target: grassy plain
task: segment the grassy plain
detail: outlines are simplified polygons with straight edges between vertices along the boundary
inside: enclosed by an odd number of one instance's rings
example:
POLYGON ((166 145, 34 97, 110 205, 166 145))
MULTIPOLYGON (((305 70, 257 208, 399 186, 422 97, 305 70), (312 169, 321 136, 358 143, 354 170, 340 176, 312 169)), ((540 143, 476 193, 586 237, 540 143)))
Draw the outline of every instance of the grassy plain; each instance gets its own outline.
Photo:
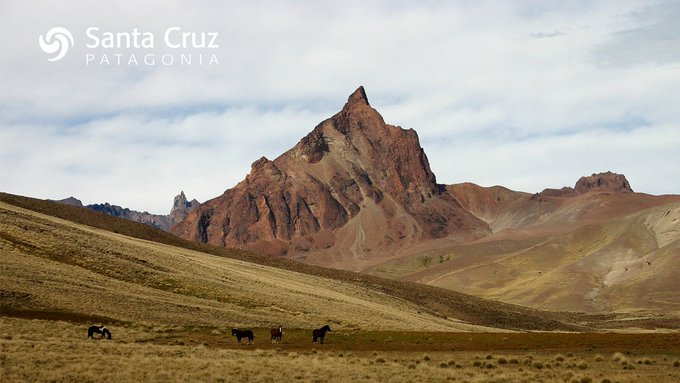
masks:
POLYGON ((680 376, 680 333, 650 334, 472 333, 426 333, 386 331, 337 331, 328 335, 326 344, 313 346, 308 338, 309 330, 286 330, 282 343, 271 345, 266 338, 266 329, 256 329, 256 344, 238 346, 228 332, 210 328, 173 326, 148 327, 133 325, 112 326, 113 340, 86 340, 85 325, 67 322, 3 317, 0 336, 2 381, 51 382, 162 382, 189 381, 222 382, 413 382, 436 381, 473 382, 676 382, 680 376))

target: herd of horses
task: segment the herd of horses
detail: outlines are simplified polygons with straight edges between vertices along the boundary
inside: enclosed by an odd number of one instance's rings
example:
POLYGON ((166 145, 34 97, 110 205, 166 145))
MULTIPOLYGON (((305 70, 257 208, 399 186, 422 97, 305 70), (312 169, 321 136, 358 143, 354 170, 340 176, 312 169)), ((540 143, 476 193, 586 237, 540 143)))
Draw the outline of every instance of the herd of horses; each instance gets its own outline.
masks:
MULTIPOLYGON (((235 328, 232 328, 232 336, 236 337, 238 344, 241 345, 242 339, 247 339, 249 344, 254 344, 254 334, 252 330, 248 329, 243 330, 235 328)), ((314 329, 312 332, 312 341, 315 345, 318 341, 323 345, 326 333, 332 331, 328 324, 318 329, 314 329)), ((100 334, 102 338, 106 337, 110 340, 112 336, 110 331, 104 326, 90 326, 88 329, 88 338, 93 338, 94 334, 100 334)), ((277 343, 282 341, 283 333, 283 328, 281 325, 271 328, 270 334, 271 334, 271 343, 277 343)))
MULTIPOLYGON (((235 328, 232 328, 232 336, 236 337, 237 341, 240 346, 242 339, 247 339, 249 344, 254 344, 254 334, 252 330, 248 329, 243 330, 235 328)), ((314 329, 312 332, 312 341, 315 345, 318 341, 323 345, 326 333, 331 331, 330 325, 325 325, 319 329, 314 329)), ((278 327, 271 328, 270 333, 271 336, 270 339, 272 343, 277 343, 282 341, 283 332, 283 328, 280 324, 278 327)))

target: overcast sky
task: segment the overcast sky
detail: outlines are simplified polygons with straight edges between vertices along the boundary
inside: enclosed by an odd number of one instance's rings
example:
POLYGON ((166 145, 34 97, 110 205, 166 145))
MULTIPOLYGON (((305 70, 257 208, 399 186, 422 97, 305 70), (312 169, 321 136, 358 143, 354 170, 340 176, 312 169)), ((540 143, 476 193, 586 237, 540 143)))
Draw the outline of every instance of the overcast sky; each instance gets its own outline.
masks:
POLYGON ((573 185, 580 176, 608 170, 625 174, 635 191, 657 194, 680 194, 680 7, 679 1, 293 1, 157 1, 116 1, 101 5, 91 1, 45 1, 1 0, 0 5, 0 191, 41 198, 59 199, 74 195, 85 203, 108 202, 137 210, 166 214, 179 190, 202 202, 217 196, 244 178, 253 162, 263 155, 273 159, 289 148, 324 119, 336 113, 359 84, 365 86, 370 102, 389 123, 416 130, 439 183, 473 182, 485 186, 500 185, 527 192, 573 185), (104 32, 148 32, 154 35, 154 48, 87 48, 89 27, 97 27, 100 39, 104 32), (186 32, 218 33, 216 49, 201 48, 171 49, 163 46, 164 32, 175 26, 186 32), (127 65, 130 54, 140 62, 145 55, 182 54, 217 58, 220 65, 127 65), (74 37, 74 45, 58 62, 40 48, 38 38, 54 27, 65 27, 74 37), (121 53, 124 65, 116 66, 113 54, 121 53), (114 65, 98 65, 105 54, 114 65), (95 61, 86 66, 86 54, 95 55, 95 61))

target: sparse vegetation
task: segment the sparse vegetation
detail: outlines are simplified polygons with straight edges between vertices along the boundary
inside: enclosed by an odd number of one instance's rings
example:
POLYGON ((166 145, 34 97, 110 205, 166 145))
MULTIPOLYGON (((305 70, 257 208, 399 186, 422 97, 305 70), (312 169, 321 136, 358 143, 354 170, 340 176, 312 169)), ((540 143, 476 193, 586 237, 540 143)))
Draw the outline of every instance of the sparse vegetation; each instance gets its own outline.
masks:
POLYGON ((421 263, 423 267, 429 267, 432 263, 432 257, 428 256, 421 258, 421 263))

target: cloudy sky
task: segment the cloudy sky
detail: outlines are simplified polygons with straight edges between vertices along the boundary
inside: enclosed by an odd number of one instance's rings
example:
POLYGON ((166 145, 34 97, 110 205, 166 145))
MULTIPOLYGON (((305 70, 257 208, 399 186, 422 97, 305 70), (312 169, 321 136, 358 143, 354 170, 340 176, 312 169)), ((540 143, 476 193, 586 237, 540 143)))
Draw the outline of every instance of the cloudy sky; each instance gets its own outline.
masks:
POLYGON ((371 103, 389 123, 417 130, 439 183, 474 182, 484 186, 499 185, 531 193, 550 187, 572 186, 580 176, 608 170, 625 174, 636 191, 657 194, 680 194, 680 20, 679 1, 287 1, 121 1, 117 2, 4 0, 0 2, 0 191, 54 200, 74 195, 85 203, 108 202, 143 211, 166 214, 179 190, 201 201, 215 197, 244 178, 253 162, 263 155, 273 159, 292 146, 321 121, 339 110, 350 93, 363 84, 371 103), (60 61, 47 61, 56 55, 43 52, 38 42, 52 27, 63 27, 72 33, 74 44, 60 61), (153 34, 153 47, 103 47, 107 34, 135 32, 153 34), (218 48, 166 46, 164 36, 172 27, 171 44, 179 43, 182 31, 198 39, 216 32, 218 48), (193 56, 192 65, 179 65, 180 55, 193 56), (163 54, 174 60, 169 66, 160 62, 163 54), (142 60, 150 54, 156 65, 146 65, 142 60), (206 65, 213 54, 220 65, 206 65), (127 65, 133 55, 139 64, 127 65), (111 65, 101 63, 105 55, 111 65))

